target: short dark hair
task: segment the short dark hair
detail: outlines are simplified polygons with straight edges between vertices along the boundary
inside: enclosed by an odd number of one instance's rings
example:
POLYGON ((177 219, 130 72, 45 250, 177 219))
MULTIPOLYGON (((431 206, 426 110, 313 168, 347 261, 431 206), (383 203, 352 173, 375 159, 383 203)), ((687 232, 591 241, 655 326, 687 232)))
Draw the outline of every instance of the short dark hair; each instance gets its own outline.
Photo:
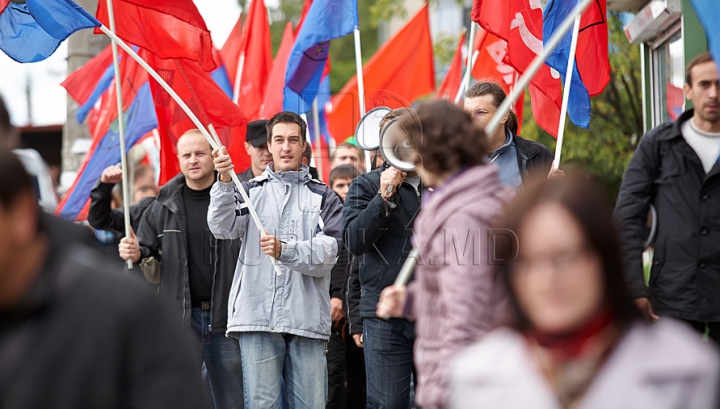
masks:
POLYGON ((336 156, 337 150, 342 148, 344 149, 348 149, 355 150, 361 162, 364 160, 364 154, 362 149, 355 145, 349 142, 343 142, 335 147, 331 156, 331 162, 335 160, 336 156))
POLYGON ((268 122, 266 126, 267 133, 268 143, 271 143, 272 135, 272 130, 275 125, 279 123, 293 123, 299 125, 300 133, 301 143, 305 143, 306 140, 307 126, 306 122, 297 114, 293 112, 289 111, 283 111, 274 115, 268 122))
POLYGON ((302 157, 307 159, 309 163, 313 156, 312 147, 310 143, 308 143, 302 154, 302 157))
POLYGON ((20 159, 6 146, 0 144, 0 207, 8 208, 20 194, 27 193, 34 195, 33 184, 20 159))
MULTIPOLYGON (((473 84, 465 93, 465 98, 474 98, 486 95, 492 95, 493 99, 493 104, 496 108, 499 107, 506 98, 506 94, 502 87, 496 83, 491 81, 483 81, 473 84)), ((508 119, 505 124, 506 129, 510 130, 513 134, 517 133, 519 126, 519 121, 517 115, 514 111, 510 110, 508 119)))
POLYGON ((334 183, 336 179, 355 179, 360 173, 354 166, 347 164, 343 165, 340 165, 332 169, 329 176, 329 184, 332 189, 334 183))
POLYGON ((404 129, 408 132, 409 143, 417 152, 415 159, 416 164, 422 163, 424 169, 433 173, 440 174, 461 168, 483 164, 487 155, 487 141, 482 130, 475 126, 471 116, 461 108, 454 104, 443 100, 433 100, 421 103, 417 108, 416 115, 403 115, 399 120, 404 129))
MULTIPOLYGON (((626 286, 623 274, 623 266, 618 236, 612 218, 612 206, 608 196, 594 177, 584 173, 575 171, 566 173, 564 177, 538 178, 528 184, 525 190, 518 194, 497 226, 517 233, 528 216, 540 204, 553 203, 561 206, 571 214, 580 227, 586 239, 589 250, 595 253, 601 261, 604 291, 603 300, 604 304, 618 324, 624 328, 641 317, 640 312, 636 306, 626 286)), ((500 271, 508 290, 511 307, 511 325, 522 332, 529 329, 531 324, 521 308, 512 285, 512 262, 500 266, 500 271)), ((512 255, 512 246, 519 244, 506 241, 498 241, 499 255, 512 255)))
POLYGON ((691 69, 697 65, 708 62, 714 62, 714 61, 710 52, 705 52, 698 55, 691 60, 688 64, 686 68, 686 81, 687 85, 692 86, 691 69))

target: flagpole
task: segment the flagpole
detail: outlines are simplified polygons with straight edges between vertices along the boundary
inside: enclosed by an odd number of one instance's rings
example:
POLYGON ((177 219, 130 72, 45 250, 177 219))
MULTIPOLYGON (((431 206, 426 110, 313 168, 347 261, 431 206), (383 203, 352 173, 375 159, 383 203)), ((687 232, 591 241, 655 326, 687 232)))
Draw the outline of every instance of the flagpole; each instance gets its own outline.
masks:
MULTIPOLYGON (((122 174, 122 196, 125 237, 132 237, 129 208, 130 206, 130 193, 128 171, 128 163, 127 159, 124 129, 124 120, 121 79, 117 46, 114 42, 111 44, 113 57, 113 64, 115 76, 115 82, 118 116, 118 124, 122 174)), ((111 31, 115 33, 115 24, 113 6, 112 0, 107 0, 108 16, 111 31)), ((133 269, 133 262, 131 258, 126 261, 128 269, 133 269)))
POLYGON ((320 159, 320 155, 322 154, 320 140, 321 134, 320 136, 319 113, 317 100, 317 96, 313 101, 312 107, 313 123, 314 121, 315 151, 314 155, 315 159, 315 162, 319 177, 322 181, 324 175, 322 162, 320 159))
MULTIPOLYGON (((193 112, 189 108, 187 105, 160 75, 141 58, 138 54, 113 32, 105 26, 101 24, 100 30, 107 35, 144 69, 148 72, 151 77, 165 90, 188 116, 189 118, 206 139, 213 149, 219 149, 220 145, 216 142, 206 128, 193 112)), ((237 176, 234 172, 230 172, 231 178, 242 197, 256 226, 261 233, 265 231, 256 212, 256 211, 237 176)), ((272 262, 277 275, 283 275, 277 263, 272 262)))
POLYGON ((543 51, 535 57, 520 79, 511 93, 502 103, 498 108, 486 127, 485 130, 486 135, 493 135, 497 129, 502 119, 509 110, 511 106, 524 91, 527 85, 544 63, 545 59, 552 53, 572 26, 576 17, 581 15, 582 13, 593 0, 581 0, 560 25, 548 42, 543 47, 543 51))
MULTIPOLYGON (((362 69, 362 62, 361 47, 359 26, 356 26, 354 30, 354 42, 356 66, 356 75, 358 87, 359 104, 360 112, 360 118, 362 119, 366 113, 365 99, 364 80, 362 69)), ((370 171, 372 166, 370 152, 365 150, 365 165, 367 171, 370 171)))
POLYGON ((468 89, 465 87, 469 84, 472 68, 472 67, 476 61, 479 55, 479 51, 475 50, 472 54, 472 58, 470 62, 465 73, 465 76, 462 81, 455 98, 454 102, 455 104, 459 103, 465 90, 468 89))
POLYGON ((243 50, 239 59, 237 68, 233 90, 233 102, 237 105, 239 105, 239 100, 240 88, 244 66, 245 58, 245 54, 243 50))
POLYGON ((572 81, 579 30, 581 17, 579 14, 575 19, 566 73, 563 93, 563 97, 560 115, 554 160, 552 166, 553 169, 559 169, 559 165, 561 157, 568 106, 569 102, 569 98, 572 81))
MULTIPOLYGON (((470 80, 470 74, 474 63, 475 55, 475 51, 473 50, 477 27, 477 24, 473 21, 471 21, 471 26, 469 42, 469 50, 472 50, 468 54, 467 65, 466 63, 467 69, 466 75, 463 82, 464 89, 468 89, 470 80)), ((456 95, 456 103, 459 102, 456 95)))

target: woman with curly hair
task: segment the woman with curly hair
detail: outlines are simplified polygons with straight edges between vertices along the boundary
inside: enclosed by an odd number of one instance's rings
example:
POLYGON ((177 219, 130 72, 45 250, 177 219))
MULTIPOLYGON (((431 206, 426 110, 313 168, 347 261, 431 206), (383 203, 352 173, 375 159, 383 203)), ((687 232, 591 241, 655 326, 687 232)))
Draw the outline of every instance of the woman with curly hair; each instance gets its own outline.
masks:
POLYGON ((500 183, 497 167, 487 164, 486 139, 482 131, 473 125, 471 116, 455 105, 445 101, 432 101, 420 105, 415 113, 402 116, 399 121, 416 153, 414 161, 423 183, 432 188, 430 194, 423 198, 422 210, 415 223, 414 246, 421 254, 415 273, 415 280, 408 286, 391 286, 383 290, 376 310, 379 317, 411 317, 416 319, 415 363, 418 377, 416 396, 416 403, 423 408, 441 408, 445 406, 446 392, 447 364, 451 356, 461 347, 471 343, 497 325, 502 315, 504 296, 496 282, 493 267, 487 258, 488 229, 495 216, 501 212, 510 193, 500 183))

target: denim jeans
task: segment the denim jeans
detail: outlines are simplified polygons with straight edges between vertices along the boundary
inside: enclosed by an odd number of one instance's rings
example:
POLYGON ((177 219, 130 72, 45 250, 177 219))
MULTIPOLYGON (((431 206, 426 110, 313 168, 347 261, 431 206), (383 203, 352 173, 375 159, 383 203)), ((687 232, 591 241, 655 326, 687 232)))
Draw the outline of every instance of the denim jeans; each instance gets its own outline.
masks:
POLYGON ((195 339, 198 343, 198 352, 202 354, 202 360, 205 364, 207 371, 207 378, 210 389, 207 393, 214 403, 214 408, 219 409, 242 408, 244 400, 243 393, 241 357, 237 342, 221 333, 213 333, 209 332, 211 320, 210 312, 194 307, 192 311, 191 324, 195 339))
POLYGON ((286 385, 284 391, 290 409, 316 409, 325 407, 327 392, 327 370, 325 354, 326 341, 288 334, 260 332, 239 332, 238 335, 243 364, 243 377, 245 389, 245 409, 257 409, 280 408, 282 392, 281 381, 283 377, 286 385))
POLYGON ((363 339, 367 381, 367 408, 378 409, 384 408, 393 409, 405 409, 413 407, 411 394, 413 373, 413 346, 415 335, 414 324, 404 319, 394 319, 386 320, 378 318, 365 318, 363 326, 363 339))

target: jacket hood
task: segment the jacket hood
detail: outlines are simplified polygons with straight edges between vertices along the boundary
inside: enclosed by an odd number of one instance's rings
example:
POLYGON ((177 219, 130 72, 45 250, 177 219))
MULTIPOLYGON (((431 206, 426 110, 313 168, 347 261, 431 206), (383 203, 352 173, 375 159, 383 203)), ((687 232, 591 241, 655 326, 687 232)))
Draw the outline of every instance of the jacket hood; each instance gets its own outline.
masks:
MULTIPOLYGON (((439 188, 428 201, 422 209, 422 213, 432 216, 432 220, 444 220, 461 211, 470 215, 485 219, 494 217, 483 204, 487 201, 497 198, 506 203, 513 197, 513 191, 501 185, 497 167, 491 164, 484 164, 467 169, 439 188)), ((427 233, 431 235, 442 228, 442 223, 436 223, 427 233)))

